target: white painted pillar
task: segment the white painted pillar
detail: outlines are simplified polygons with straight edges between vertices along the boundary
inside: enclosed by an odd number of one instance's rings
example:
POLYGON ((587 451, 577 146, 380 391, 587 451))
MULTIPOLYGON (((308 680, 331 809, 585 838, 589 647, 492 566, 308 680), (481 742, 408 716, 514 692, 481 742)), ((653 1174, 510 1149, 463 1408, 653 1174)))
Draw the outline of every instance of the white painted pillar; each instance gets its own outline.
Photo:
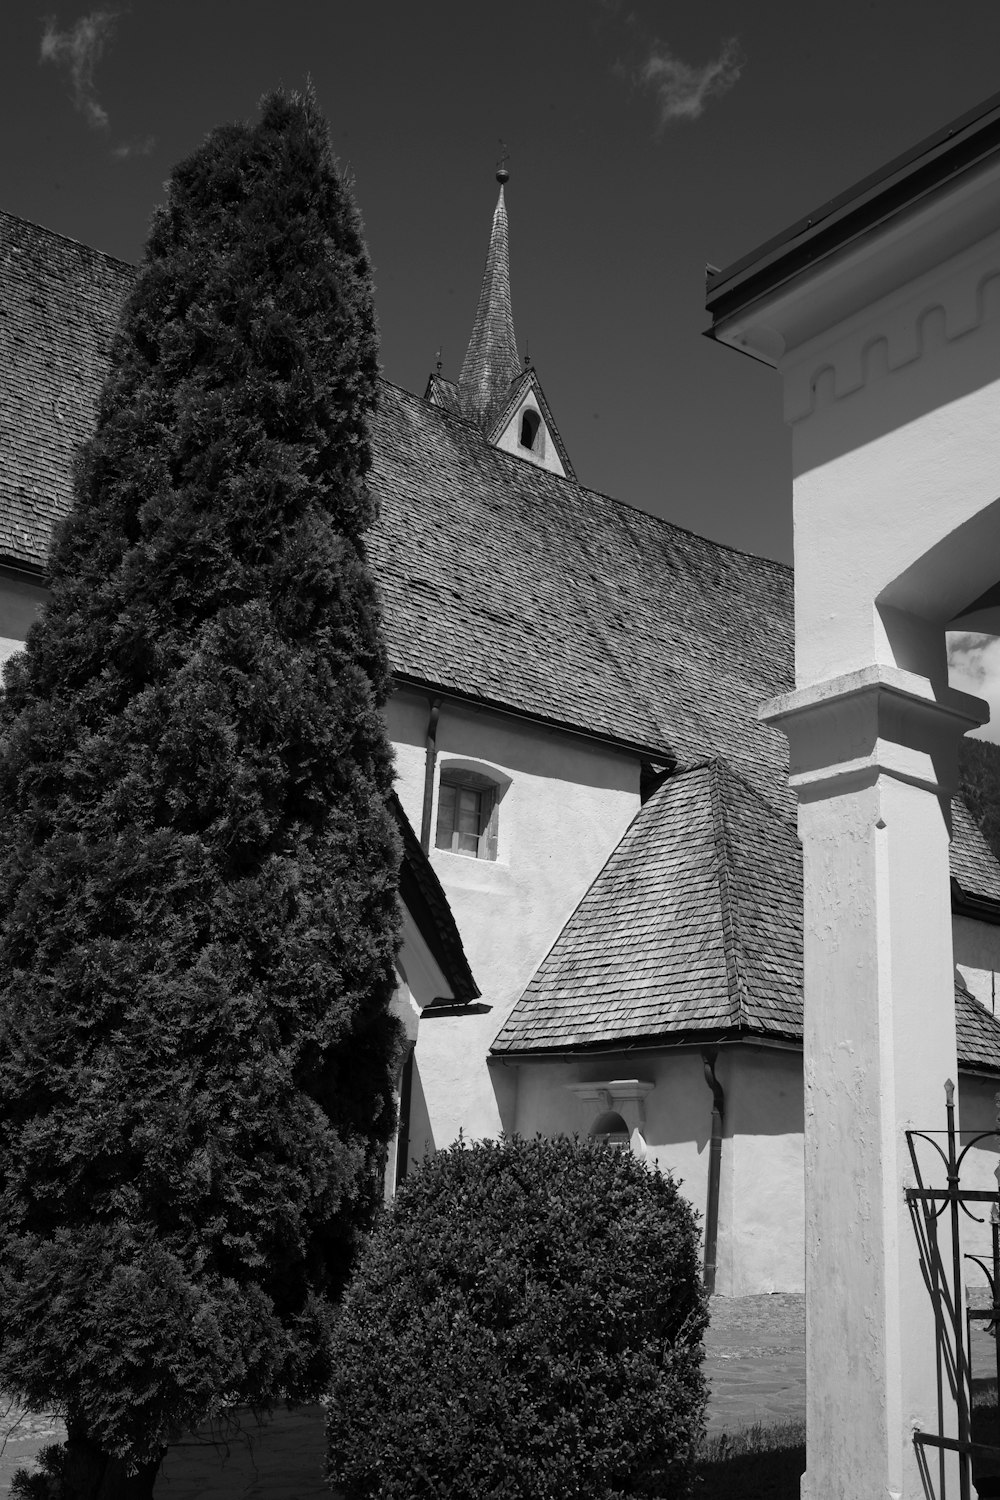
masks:
POLYGON ((914 1426, 937 1431, 934 1318, 902 1189, 911 1181, 904 1131, 942 1124, 945 1080, 956 1076, 948 854, 950 792, 955 781, 958 738, 981 719, 978 700, 946 691, 936 702, 925 680, 894 668, 877 667, 780 698, 766 712, 788 735, 805 865, 805 1098, 808 1470, 803 1483, 803 1500, 856 1500, 873 1496, 923 1496, 912 1438, 914 1426))
MULTIPOLYGON (((710 290, 714 337, 772 364, 781 375, 792 438, 796 585, 796 691, 766 706, 762 716, 787 733, 804 857, 807 1414, 806 1500, 931 1500, 922 1481, 912 1432, 939 1430, 934 1316, 903 1191, 911 1181, 905 1131, 944 1127, 944 1081, 957 1075, 948 847, 950 795, 956 786, 960 735, 989 716, 986 705, 948 687, 944 632, 961 618, 973 629, 1000 629, 1000 107, 954 127, 917 156, 823 210, 720 276, 710 290)), ((947 1458, 948 1500, 958 1500, 958 1459, 947 1458)), ((955 1436, 956 1408, 946 1398, 942 1429, 955 1436)))

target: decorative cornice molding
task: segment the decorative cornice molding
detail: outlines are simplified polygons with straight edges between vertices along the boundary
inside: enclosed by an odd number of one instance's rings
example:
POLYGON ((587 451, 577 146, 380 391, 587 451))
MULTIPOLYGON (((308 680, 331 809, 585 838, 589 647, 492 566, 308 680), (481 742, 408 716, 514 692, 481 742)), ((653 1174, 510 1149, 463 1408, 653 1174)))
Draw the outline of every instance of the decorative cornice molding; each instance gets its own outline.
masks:
POLYGON ((888 776, 948 799, 958 790, 957 745, 963 734, 989 719, 988 705, 976 697, 950 688, 935 692, 928 680, 890 665, 876 664, 776 698, 758 710, 758 717, 787 734, 790 751, 790 784, 803 802, 877 782, 888 776))
POLYGON ((565 1087, 582 1102, 599 1105, 606 1112, 614 1111, 620 1113, 633 1130, 637 1123, 640 1129, 645 1126, 645 1099, 655 1086, 653 1082, 633 1078, 569 1084, 565 1087))
POLYGON ((793 350, 778 363, 784 380, 784 417, 792 425, 969 335, 1000 317, 1000 243, 991 243, 985 254, 983 245, 956 260, 945 279, 939 274, 925 276, 862 311, 840 325, 793 350))

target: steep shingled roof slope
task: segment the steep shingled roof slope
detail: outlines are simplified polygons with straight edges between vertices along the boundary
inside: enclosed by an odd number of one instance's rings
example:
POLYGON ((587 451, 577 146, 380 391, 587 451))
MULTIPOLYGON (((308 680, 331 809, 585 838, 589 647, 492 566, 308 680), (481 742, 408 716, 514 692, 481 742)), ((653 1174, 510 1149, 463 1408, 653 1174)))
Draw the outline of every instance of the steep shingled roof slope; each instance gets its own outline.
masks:
POLYGON ((972 1070, 1000 1074, 1000 1021, 961 984, 955 984, 957 1050, 960 1064, 972 1070))
MULTIPOLYGON (((792 684, 792 593, 790 569, 713 543, 492 448, 470 424, 386 383, 375 427, 375 472, 384 514, 370 544, 382 589, 391 662, 398 674, 645 748, 651 756, 692 766, 713 755, 725 758, 773 805, 791 815, 784 738, 756 721, 757 705, 792 684)), ((90 429, 122 303, 135 277, 133 267, 0 211, 0 561, 45 570, 52 526, 72 504, 72 453, 90 429)), ((995 863, 986 868, 968 819, 959 816, 952 858, 964 890, 995 899, 1000 880, 995 863)))
MULTIPOLYGON (((495 1055, 543 1054, 596 1047, 700 1042, 727 1037, 801 1039, 802 1032, 801 850, 792 829, 724 764, 716 763, 670 777, 641 809, 510 1014, 492 1049, 495 1055)), ((958 1058, 964 1068, 1000 1074, 1000 1022, 964 986, 955 985, 958 1058)))
POLYGON ((642 808, 565 927, 496 1038, 494 1053, 532 1052, 703 1035, 767 1034, 793 1038, 801 1035, 801 858, 794 830, 728 767, 718 762, 669 777, 642 808))
POLYGON ((953 799, 952 816, 951 874, 965 893, 1000 902, 1000 867, 982 834, 961 799, 957 797, 953 799))
POLYGON ((503 182, 501 181, 473 329, 461 369, 458 384, 463 411, 485 432, 506 400, 512 383, 521 373, 512 318, 509 263, 509 234, 503 182))
POLYGON ((790 687, 792 651, 791 569, 713 543, 487 446, 469 425, 395 387, 385 386, 375 426, 375 480, 383 513, 369 544, 383 591, 395 671, 647 749, 692 765, 715 753, 729 759, 775 805, 790 808, 784 738, 755 719, 759 702, 790 687))
POLYGON ((0 353, 3 373, 0 382, 0 558, 45 568, 53 522, 67 511, 72 498, 72 453, 92 427, 121 305, 135 279, 134 269, 94 250, 0 212, 0 353))

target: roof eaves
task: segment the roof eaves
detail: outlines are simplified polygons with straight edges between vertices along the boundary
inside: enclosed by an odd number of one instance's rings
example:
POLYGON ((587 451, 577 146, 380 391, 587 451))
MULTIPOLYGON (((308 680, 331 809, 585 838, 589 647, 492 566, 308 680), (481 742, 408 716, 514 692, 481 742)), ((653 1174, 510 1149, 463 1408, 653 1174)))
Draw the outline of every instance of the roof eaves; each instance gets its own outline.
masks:
POLYGON ((952 910, 954 914, 964 916, 993 925, 1000 926, 1000 902, 987 897, 978 896, 965 890, 956 877, 951 878, 951 890, 952 910))
POLYGON ((469 1005, 481 996, 467 959, 458 928, 442 885, 416 835, 396 794, 392 792, 389 803, 404 847, 399 879, 400 896, 420 930, 422 936, 453 992, 452 997, 438 997, 426 1009, 469 1005))
POLYGON ((1000 151, 1000 94, 996 94, 832 199, 724 269, 708 274, 706 305, 714 320, 707 336, 714 337, 714 325, 821 260, 838 251, 1000 151))
POLYGON ((710 1026, 626 1037, 574 1044, 556 1043, 550 1046, 529 1045, 504 1048, 492 1046, 488 1055, 494 1060, 507 1062, 552 1061, 564 1057, 568 1060, 584 1056, 621 1054, 742 1043, 751 1046, 770 1046, 802 1048, 802 1032, 791 1029, 768 1031, 747 1025, 724 1027, 710 1026))
POLYGON ((518 707, 486 696, 465 691, 405 672, 393 671, 393 681, 398 688, 412 690, 469 705, 481 710, 485 708, 503 715, 537 724, 643 758, 674 768, 677 764, 676 752, 664 741, 635 741, 608 733, 587 728, 579 724, 518 707))

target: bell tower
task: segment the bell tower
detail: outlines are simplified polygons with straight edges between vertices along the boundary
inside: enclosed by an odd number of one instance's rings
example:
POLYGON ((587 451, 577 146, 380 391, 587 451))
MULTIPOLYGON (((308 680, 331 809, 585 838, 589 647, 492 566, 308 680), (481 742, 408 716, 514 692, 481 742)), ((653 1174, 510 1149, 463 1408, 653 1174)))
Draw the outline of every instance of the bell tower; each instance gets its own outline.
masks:
POLYGON ((551 472, 574 479, 574 471, 533 366, 526 357, 523 366, 519 359, 513 323, 510 283, 509 231, 504 189, 510 178, 505 153, 495 170, 499 189, 473 329, 457 384, 446 380, 439 373, 430 377, 425 398, 457 414, 478 427, 487 442, 551 472))

